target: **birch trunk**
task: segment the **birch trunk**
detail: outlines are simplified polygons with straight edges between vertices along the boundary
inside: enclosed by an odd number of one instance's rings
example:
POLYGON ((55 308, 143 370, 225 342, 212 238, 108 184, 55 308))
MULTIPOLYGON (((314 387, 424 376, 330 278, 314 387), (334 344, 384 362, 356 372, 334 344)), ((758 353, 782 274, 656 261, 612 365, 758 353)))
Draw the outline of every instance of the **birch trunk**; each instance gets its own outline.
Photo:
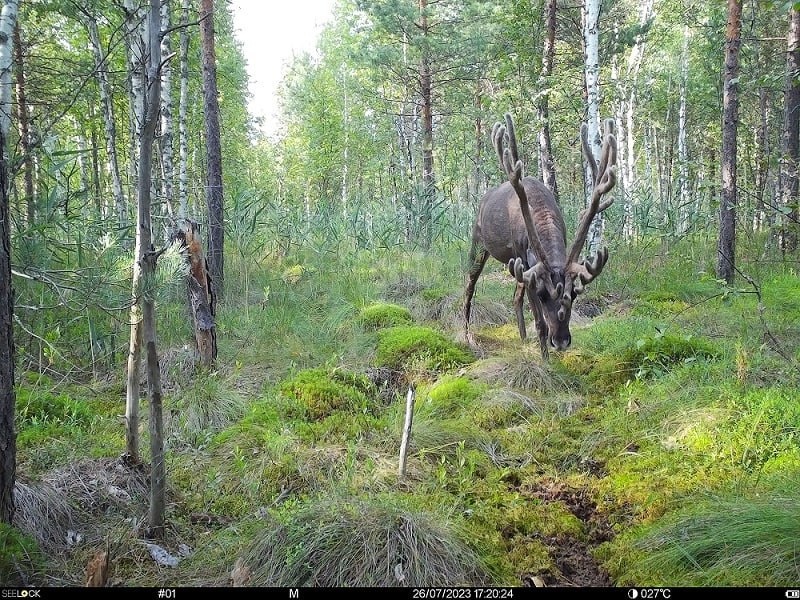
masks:
POLYGON ((15 513, 14 491, 16 471, 15 392, 13 318, 14 293, 11 278, 11 264, 9 186, 9 169, 6 142, 10 126, 10 114, 13 109, 11 99, 12 78, 11 74, 13 51, 13 33, 17 18, 18 2, 10 0, 4 3, 0 15, 0 523, 12 524, 15 513))
POLYGON ((553 156, 550 132, 549 97, 550 82, 553 66, 555 47, 556 15, 556 0, 545 0, 545 36, 543 52, 543 60, 540 81, 540 96, 538 102, 537 110, 541 129, 539 133, 539 161, 542 173, 542 178, 545 184, 552 192, 557 203, 559 203, 555 166, 553 156))
MULTIPOLYGON (((145 30, 143 52, 146 62, 140 63, 143 68, 138 79, 146 86, 141 92, 143 112, 138 133, 139 171, 137 190, 137 221, 133 291, 134 307, 141 306, 141 324, 132 321, 131 347, 140 337, 146 350, 146 366, 149 408, 151 475, 149 521, 151 537, 163 537, 165 501, 165 474, 163 440, 162 394, 156 342, 155 311, 152 291, 147 288, 154 276, 158 254, 152 251, 151 205, 153 153, 160 101, 160 19, 159 0, 151 0, 145 30)), ((138 363, 129 366, 137 376, 140 367, 138 363)), ((134 388, 138 397, 139 382, 137 377, 134 388)))
POLYGON ((691 200, 690 195, 688 171, 688 157, 686 124, 689 48, 689 26, 684 26, 683 48, 681 58, 681 77, 679 107, 678 148, 678 195, 679 199, 678 216, 678 233, 683 235, 688 229, 688 224, 691 200))
POLYGON ((742 0, 728 0, 728 19, 726 35, 724 74, 722 148, 721 156, 722 168, 722 182, 720 208, 720 222, 718 246, 717 276, 729 283, 733 283, 735 272, 735 215, 737 200, 737 161, 738 95, 739 51, 741 43, 741 26, 742 0))
POLYGON ((178 217, 179 221, 186 219, 188 211, 188 178, 187 174, 188 150, 187 117, 188 93, 188 56, 189 40, 188 27, 190 0, 183 0, 181 10, 180 49, 180 90, 178 123, 179 141, 179 161, 178 170, 179 202, 178 217))
MULTIPOLYGON (((583 16, 584 67, 587 107, 588 142, 596 163, 600 160, 601 145, 599 127, 599 103, 600 99, 599 76, 599 24, 600 0, 585 0, 583 7, 583 16)), ((603 226, 604 222, 603 213, 598 213, 593 220, 588 235, 588 249, 589 255, 597 252, 602 241, 603 226)), ((585 180, 586 206, 590 202, 594 182, 588 162, 585 166, 585 180)))
MULTIPOLYGON (((164 205, 164 215, 174 219, 173 201, 174 163, 173 143, 172 82, 171 61, 167 60, 163 66, 161 72, 161 133, 160 137, 162 170, 161 177, 161 194, 164 205)), ((162 0, 161 9, 161 57, 170 57, 171 51, 170 34, 166 33, 171 27, 171 0, 162 0)))
POLYGON ((94 58, 104 125, 105 142, 107 155, 107 168, 111 183, 115 209, 119 226, 123 228, 127 226, 127 216, 126 201, 124 196, 117 152, 117 135, 112 96, 108 79, 107 60, 103 53, 96 21, 93 16, 87 14, 87 26, 89 34, 91 48, 94 58))
MULTIPOLYGON (((430 61, 430 52, 426 42, 423 46, 420 68, 420 77, 422 108, 422 123, 423 127, 422 144, 423 171, 422 176, 422 204, 419 216, 420 230, 420 236, 418 240, 424 249, 430 247, 433 237, 432 225, 435 184, 433 153, 433 130, 432 77, 430 61)), ((428 0, 419 0, 420 21, 419 25, 424 39, 429 36, 428 6, 428 0)))
POLYGON ((800 143, 798 139, 800 132, 800 75, 800 11, 795 4, 790 10, 789 23, 789 31, 787 37, 786 79, 782 162, 781 199, 783 206, 787 208, 781 239, 781 250, 792 252, 796 250, 798 241, 798 164, 800 160, 800 143))
POLYGON ((759 107, 760 121, 756 131, 755 142, 757 151, 756 170, 756 183, 755 187, 756 203, 753 221, 753 230, 757 232, 763 229, 766 223, 766 208, 764 200, 769 176, 769 162, 770 148, 769 144, 768 125, 770 118, 770 101, 768 88, 762 86, 759 90, 759 107))
POLYGON ((139 136, 144 117, 145 71, 145 63, 146 59, 145 46, 147 37, 146 28, 145 12, 139 0, 124 0, 125 26, 127 41, 129 91, 130 101, 129 124, 131 141, 130 150, 131 179, 134 189, 138 189, 139 136))
POLYGON ((150 246, 151 236, 149 226, 150 181, 147 182, 146 198, 148 203, 146 240, 142 241, 142 189, 137 166, 141 158, 141 149, 140 144, 143 131, 139 125, 145 123, 145 45, 148 38, 142 13, 135 0, 125 0, 126 20, 126 30, 128 34, 129 75, 131 104, 132 108, 130 122, 133 130, 131 149, 136 149, 131 158, 131 168, 137 191, 137 220, 135 252, 132 281, 132 294, 133 298, 130 317, 131 331, 128 361, 126 407, 126 453, 130 461, 136 463, 140 462, 139 445, 139 419, 140 375, 143 317, 143 272, 144 264, 141 258, 150 246))

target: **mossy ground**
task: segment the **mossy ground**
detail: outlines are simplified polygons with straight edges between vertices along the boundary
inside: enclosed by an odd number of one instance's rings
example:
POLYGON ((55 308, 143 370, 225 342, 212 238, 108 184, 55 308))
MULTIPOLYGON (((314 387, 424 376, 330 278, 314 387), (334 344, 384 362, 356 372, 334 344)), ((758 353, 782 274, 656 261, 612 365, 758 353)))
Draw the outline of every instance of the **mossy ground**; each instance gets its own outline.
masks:
MULTIPOLYGON (((761 286, 762 313, 747 284, 732 289, 707 274, 706 245, 665 256, 627 261, 623 248, 581 300, 605 310, 573 327, 573 346, 542 365, 535 341, 519 342, 511 306, 513 287, 498 267, 479 281, 473 327, 483 351, 479 357, 460 343, 461 253, 351 253, 339 269, 313 270, 320 258, 305 254, 274 260, 268 272, 249 274, 253 297, 227 297, 218 317, 219 369, 200 375, 178 358, 163 364, 167 420, 168 534, 162 545, 173 553, 184 543, 192 552, 172 569, 155 566, 133 521, 146 512, 146 494, 106 505, 105 512, 75 513, 120 542, 113 555, 112 585, 227 585, 235 557, 251 557, 264 540, 274 540, 287 569, 269 577, 322 577, 322 570, 291 571, 290 566, 318 559, 303 552, 317 547, 327 561, 373 563, 331 543, 342 530, 404 519, 415 526, 436 523, 447 555, 476 561, 457 577, 486 577, 496 585, 524 585, 537 576, 549 585, 686 585, 785 585, 800 578, 793 550, 797 522, 790 510, 800 499, 796 483, 800 465, 800 414, 797 407, 800 306, 798 276, 786 265, 743 265, 761 286), (408 385, 416 392, 414 422, 405 476, 399 477, 397 467, 408 385), (341 521, 313 509, 335 500, 358 510, 343 511, 341 521), (313 539, 314 523, 322 525, 331 538, 313 539)), ((123 453, 124 390, 120 376, 103 385, 61 384, 25 374, 18 388, 19 470, 28 479, 48 479, 55 468, 89 458, 106 459, 123 453)), ((68 564, 51 554, 28 575, 53 584, 80 585, 86 560, 105 538, 97 534, 69 553, 68 564)), ((188 327, 167 304, 162 340, 166 350, 190 340, 188 327)), ((147 404, 143 403, 142 448, 147 449, 147 404)), ((226 266, 230 289, 236 289, 236 263, 226 266)), ((78 494, 65 490, 64 499, 78 507, 78 494)), ((419 549, 396 533, 399 547, 419 549)))

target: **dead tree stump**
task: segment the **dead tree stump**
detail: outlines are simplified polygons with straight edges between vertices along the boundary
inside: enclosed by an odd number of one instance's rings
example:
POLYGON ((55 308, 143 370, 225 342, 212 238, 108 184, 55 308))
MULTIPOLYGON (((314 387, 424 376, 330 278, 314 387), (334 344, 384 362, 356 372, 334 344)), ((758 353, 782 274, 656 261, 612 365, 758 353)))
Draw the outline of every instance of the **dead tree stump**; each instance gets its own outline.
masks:
POLYGON ((212 280, 201 242, 198 224, 194 221, 186 219, 178 223, 173 235, 174 239, 180 242, 185 251, 186 259, 190 267, 190 271, 187 277, 188 297, 193 318, 196 344, 201 364, 207 367, 212 367, 217 357, 216 328, 215 323, 216 301, 212 280))

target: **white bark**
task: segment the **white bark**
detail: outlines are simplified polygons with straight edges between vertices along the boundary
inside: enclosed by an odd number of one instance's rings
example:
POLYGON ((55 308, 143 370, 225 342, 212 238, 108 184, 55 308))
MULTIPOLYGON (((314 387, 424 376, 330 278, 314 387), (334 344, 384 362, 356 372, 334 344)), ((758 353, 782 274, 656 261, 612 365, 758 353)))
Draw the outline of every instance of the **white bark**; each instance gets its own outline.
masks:
MULTIPOLYGON (((130 316, 131 330, 127 376, 126 413, 126 452, 134 462, 139 460, 139 419, 140 373, 142 337, 142 309, 141 305, 142 283, 142 261, 138 258, 142 255, 141 224, 141 215, 137 219, 135 257, 133 265, 132 291, 133 299, 130 316)), ((145 81, 146 37, 145 13, 136 0, 125 0, 124 5, 126 12, 126 29, 128 36, 129 73, 131 106, 130 121, 132 132, 131 155, 131 170, 141 197, 142 191, 138 183, 139 179, 138 158, 140 147, 141 126, 145 119, 145 81)), ((145 242, 149 248, 149 230, 145 242)), ((149 197, 149 181, 147 185, 149 197)), ((136 204, 141 203, 140 197, 136 204)))
POLYGON ((13 50, 13 32, 17 18, 18 10, 18 0, 6 0, 0 12, 0 132, 3 140, 7 140, 10 127, 11 117, 14 107, 12 103, 12 91, 14 84, 12 76, 13 50))
MULTIPOLYGON (((161 193, 166 215, 173 217, 173 181, 174 177, 173 142, 172 95, 171 93, 172 81, 170 63, 168 59, 162 68, 161 77, 161 163, 162 167, 161 186, 161 193)), ((170 35, 165 33, 171 26, 170 0, 162 0, 161 9, 161 27, 162 31, 161 46, 161 56, 165 58, 171 54, 170 35)))
MULTIPOLYGON (((588 136, 589 145, 596 162, 600 160, 601 144, 599 129, 599 104, 600 100, 599 77, 599 26, 600 0, 585 0, 582 13, 584 46, 585 52, 584 69, 587 98, 587 114, 588 136)), ((592 222, 588 236, 589 254, 596 252, 599 248, 602 238, 603 222, 603 214, 597 214, 592 222)), ((586 193, 586 204, 590 203, 594 182, 588 163, 585 167, 586 193)))
POLYGON ((130 87, 129 91, 131 107, 130 116, 131 143, 130 154, 131 169, 135 189, 138 179, 139 131, 144 120, 145 100, 145 80, 146 42, 148 38, 146 14, 145 9, 138 0, 124 0, 123 4, 126 16, 125 22, 127 41, 129 83, 130 87))
POLYGON ((188 154, 187 119, 188 89, 188 52, 189 40, 187 23, 190 4, 190 0, 183 0, 181 15, 180 46, 180 92, 178 126, 179 132, 179 163, 178 167, 179 199, 178 220, 186 220, 188 199, 188 179, 187 172, 188 154))
POLYGON ((688 172, 688 157, 686 124, 687 102, 688 68, 688 61, 689 39, 690 35, 688 26, 684 26, 684 35, 681 62, 681 78, 679 108, 678 153, 678 195, 679 199, 678 216, 678 234, 687 232, 690 207, 690 194, 688 172))
POLYGON ((95 63, 96 75, 98 80, 100 100, 104 123, 104 132, 107 156, 106 165, 111 182, 115 208, 120 227, 124 227, 127 223, 127 214, 125 198, 123 192, 116 146, 116 129, 111 91, 108 78, 106 58, 103 53, 96 21, 93 16, 87 16, 87 26, 89 34, 91 48, 95 63))

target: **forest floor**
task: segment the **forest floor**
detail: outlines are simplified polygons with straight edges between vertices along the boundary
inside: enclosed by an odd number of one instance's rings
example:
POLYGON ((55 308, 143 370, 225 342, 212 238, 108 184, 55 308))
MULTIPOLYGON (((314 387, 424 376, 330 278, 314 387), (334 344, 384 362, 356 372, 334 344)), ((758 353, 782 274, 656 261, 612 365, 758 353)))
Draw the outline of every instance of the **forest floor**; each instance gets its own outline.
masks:
POLYGON ((480 352, 462 345, 460 270, 425 256, 389 254, 340 266, 336 273, 315 269, 316 259, 285 261, 229 294, 218 315, 219 365, 211 373, 196 368, 183 304, 168 294, 159 302, 160 359, 164 389, 167 463, 167 528, 162 539, 147 538, 149 491, 147 401, 143 398, 142 463, 123 460, 124 377, 120 369, 86 382, 23 371, 18 391, 18 527, 26 536, 13 544, 7 536, 0 566, 12 583, 34 586, 84 586, 91 575, 111 586, 301 586, 480 585, 527 586, 710 585, 787 585, 800 574, 780 546, 764 552, 760 541, 794 535, 800 455, 800 409, 796 404, 800 351, 800 286, 792 269, 760 273, 761 315, 753 298, 675 261, 655 280, 653 263, 606 272, 575 305, 572 348, 542 362, 535 340, 519 341, 511 305, 512 285, 500 266, 488 269, 479 283, 473 321, 480 352), (417 394, 406 474, 396 473, 408 387, 417 394), (746 559, 752 568, 729 568, 746 559))

